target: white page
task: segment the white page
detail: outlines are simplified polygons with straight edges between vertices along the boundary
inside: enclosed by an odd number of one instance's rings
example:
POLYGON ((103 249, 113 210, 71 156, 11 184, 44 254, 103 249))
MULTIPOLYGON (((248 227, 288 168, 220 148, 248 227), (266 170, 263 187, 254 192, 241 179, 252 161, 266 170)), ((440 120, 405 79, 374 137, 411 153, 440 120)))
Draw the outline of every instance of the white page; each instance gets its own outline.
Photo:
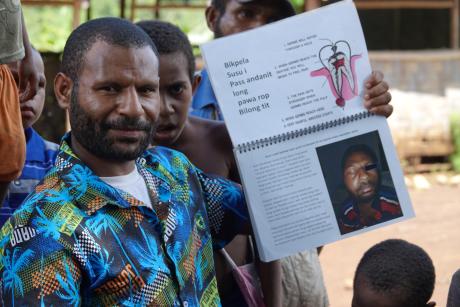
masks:
POLYGON ((356 121, 265 147, 241 153, 235 152, 245 190, 260 256, 263 261, 270 261, 312 248, 388 225, 414 216, 410 200, 388 126, 384 118, 374 116, 356 121), (362 143, 370 147, 378 156, 377 163, 381 166, 380 177, 382 184, 395 191, 403 215, 369 227, 342 234, 338 227, 340 215, 335 213, 343 200, 343 190, 339 189, 341 172, 340 162, 345 148, 352 145, 362 143))
POLYGON ((202 50, 213 87, 234 145, 245 143, 285 133, 364 111, 362 96, 363 82, 371 73, 367 50, 358 15, 354 5, 350 0, 333 4, 246 32, 214 40, 202 46, 202 50), (342 85, 332 82, 332 78, 328 79, 327 74, 337 80, 342 81, 342 85), (333 49, 334 43, 337 48, 333 49))

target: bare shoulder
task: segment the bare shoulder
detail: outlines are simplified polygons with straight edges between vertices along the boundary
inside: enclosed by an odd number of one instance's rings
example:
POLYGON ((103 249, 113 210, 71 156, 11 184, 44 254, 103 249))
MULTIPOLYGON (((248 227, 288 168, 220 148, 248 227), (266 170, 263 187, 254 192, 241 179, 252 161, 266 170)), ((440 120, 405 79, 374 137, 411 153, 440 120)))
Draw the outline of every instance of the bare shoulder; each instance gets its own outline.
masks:
POLYGON ((226 177, 236 182, 240 182, 240 178, 238 172, 235 159, 233 153, 233 146, 227 129, 224 122, 210 120, 193 117, 189 117, 189 121, 195 132, 197 138, 195 144, 201 144, 202 148, 207 147, 209 153, 213 152, 217 156, 225 163, 226 173, 225 177, 226 177))
POLYGON ((224 122, 205 119, 190 116, 190 121, 194 128, 197 133, 202 137, 209 141, 213 147, 218 148, 222 150, 229 150, 231 153, 232 147, 231 140, 227 129, 224 122))

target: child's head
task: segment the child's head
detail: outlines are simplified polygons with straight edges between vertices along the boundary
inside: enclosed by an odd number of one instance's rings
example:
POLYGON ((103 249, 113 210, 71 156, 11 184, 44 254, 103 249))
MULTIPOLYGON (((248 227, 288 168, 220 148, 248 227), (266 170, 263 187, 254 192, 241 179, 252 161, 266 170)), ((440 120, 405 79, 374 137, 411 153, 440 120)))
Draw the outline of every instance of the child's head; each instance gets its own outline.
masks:
POLYGON ((170 145, 177 141, 182 132, 186 122, 193 91, 199 81, 194 77, 195 61, 191 45, 186 35, 176 26, 166 22, 158 21, 142 21, 137 23, 152 39, 156 46, 160 54, 160 85, 161 109, 158 128, 154 138, 154 143, 162 145, 170 145))
POLYGON ((382 242, 371 247, 363 256, 356 270, 354 280, 354 291, 352 305, 354 307, 411 307, 434 306, 434 303, 427 303, 433 294, 435 279, 435 273, 433 264, 428 254, 421 248, 404 240, 394 239, 390 239, 382 242))
MULTIPOLYGON (((44 72, 44 65, 43 61, 39 52, 32 47, 32 51, 34 63, 39 74, 39 86, 38 90, 36 94, 32 99, 25 101, 21 101, 20 104, 21 113, 22 117, 22 121, 24 129, 31 127, 39 118, 43 110, 45 99, 45 92, 46 80, 44 72)), ((8 65, 12 73, 18 87, 19 87, 19 64, 20 63, 16 62, 8 65)))

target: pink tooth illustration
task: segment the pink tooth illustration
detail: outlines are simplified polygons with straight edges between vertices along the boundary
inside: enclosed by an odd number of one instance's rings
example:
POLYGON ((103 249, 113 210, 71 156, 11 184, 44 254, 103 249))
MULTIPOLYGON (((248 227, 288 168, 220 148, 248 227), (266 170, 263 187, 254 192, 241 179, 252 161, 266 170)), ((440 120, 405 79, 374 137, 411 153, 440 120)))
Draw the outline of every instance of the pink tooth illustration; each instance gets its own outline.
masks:
POLYGON ((361 55, 351 55, 351 49, 349 43, 342 40, 323 46, 319 52, 319 57, 322 64, 323 68, 311 72, 311 76, 314 77, 321 76, 326 78, 332 93, 336 99, 336 104, 341 107, 345 107, 345 102, 357 96, 358 92, 357 80, 355 70, 355 64, 358 59, 361 58, 361 55))

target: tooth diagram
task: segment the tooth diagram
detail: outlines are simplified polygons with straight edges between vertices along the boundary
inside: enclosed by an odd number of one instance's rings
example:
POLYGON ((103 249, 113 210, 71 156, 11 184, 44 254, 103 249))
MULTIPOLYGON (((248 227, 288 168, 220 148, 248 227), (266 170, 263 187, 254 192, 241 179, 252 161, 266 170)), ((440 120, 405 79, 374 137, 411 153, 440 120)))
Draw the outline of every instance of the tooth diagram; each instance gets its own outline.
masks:
POLYGON ((321 76, 326 77, 331 90, 336 99, 336 104, 341 107, 344 107, 346 101, 351 99, 358 95, 358 91, 357 80, 355 72, 355 63, 362 55, 351 55, 351 49, 349 43, 342 40, 334 43, 332 42, 329 44, 322 47, 319 52, 319 57, 322 64, 323 68, 311 72, 311 76, 314 77, 321 76))

